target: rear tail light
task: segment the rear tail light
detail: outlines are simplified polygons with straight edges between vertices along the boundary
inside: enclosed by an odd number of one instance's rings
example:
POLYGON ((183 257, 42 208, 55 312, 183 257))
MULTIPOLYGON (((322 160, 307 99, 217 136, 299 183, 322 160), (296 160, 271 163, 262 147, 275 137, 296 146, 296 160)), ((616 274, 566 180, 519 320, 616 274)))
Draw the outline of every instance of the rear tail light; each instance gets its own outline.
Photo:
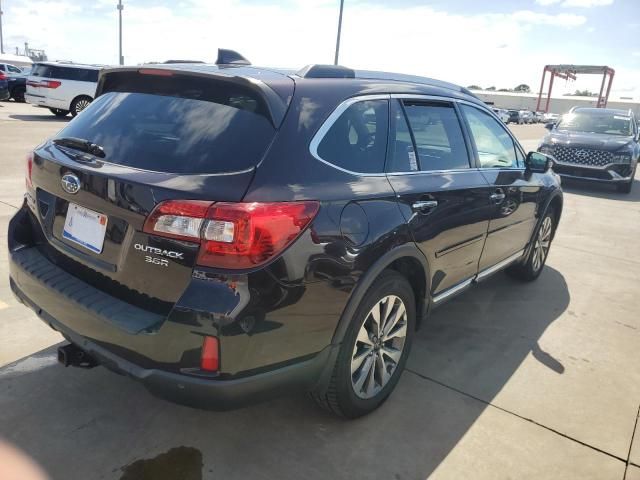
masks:
POLYGON ((0 71, 0 80, 6 80, 7 78, 6 74, 4 72, 0 71))
POLYGON ((54 89, 59 87, 61 84, 61 82, 59 81, 47 80, 43 80, 40 85, 41 87, 54 89))
POLYGON ((219 343, 216 337, 205 336, 203 342, 201 353, 201 360, 200 369, 207 371, 214 372, 219 370, 220 363, 219 358, 219 343))
POLYGON ((30 80, 26 82, 27 87, 28 86, 45 88, 49 88, 53 89, 58 88, 61 84, 63 82, 52 80, 32 81, 30 80))
POLYGON ((28 190, 29 190, 33 188, 32 178, 33 162, 33 153, 29 153, 26 158, 26 162, 25 183, 28 190))
POLYGON ((298 237, 314 218, 319 208, 319 203, 314 201, 259 203, 216 203, 197 201, 167 201, 158 205, 147 219, 143 228, 146 233, 161 236, 200 243, 200 249, 197 261, 198 265, 229 269, 242 269, 254 267, 265 263, 280 253, 298 237))

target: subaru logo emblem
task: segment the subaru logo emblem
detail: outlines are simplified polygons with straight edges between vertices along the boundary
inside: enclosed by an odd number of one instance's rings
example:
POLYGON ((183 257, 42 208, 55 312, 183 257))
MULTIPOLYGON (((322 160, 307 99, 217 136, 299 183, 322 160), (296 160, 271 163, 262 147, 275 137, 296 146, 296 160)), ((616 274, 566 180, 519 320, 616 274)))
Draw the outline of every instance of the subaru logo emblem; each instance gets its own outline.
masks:
POLYGON ((70 194, 76 194, 80 189, 81 184, 79 179, 76 175, 71 173, 67 173, 62 177, 61 181, 62 187, 64 191, 70 194))

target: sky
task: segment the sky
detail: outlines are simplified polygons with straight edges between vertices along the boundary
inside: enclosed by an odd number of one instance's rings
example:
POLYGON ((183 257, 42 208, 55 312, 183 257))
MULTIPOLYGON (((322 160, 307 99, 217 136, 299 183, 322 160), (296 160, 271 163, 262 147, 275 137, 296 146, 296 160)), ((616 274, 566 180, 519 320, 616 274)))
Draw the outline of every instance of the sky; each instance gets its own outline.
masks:
MULTIPOLYGON (((560 63, 606 65, 616 69, 611 97, 625 96, 640 100, 640 0, 432 0, 345 0, 339 64, 358 69, 381 70, 427 76, 467 86, 474 84, 483 87, 512 88, 524 82, 538 92, 543 65, 560 63)), ((296 68, 312 63, 333 63, 340 0, 123 0, 123 53, 126 64, 187 58, 214 62, 218 47, 236 49, 256 65, 296 68)), ((78 62, 113 64, 118 63, 118 26, 116 0, 3 0, 5 52, 12 53, 26 41, 33 48, 44 49, 51 60, 70 60, 78 62)), ((599 90, 601 77, 584 75, 574 82, 556 81, 553 93, 573 92, 577 89, 599 90)))

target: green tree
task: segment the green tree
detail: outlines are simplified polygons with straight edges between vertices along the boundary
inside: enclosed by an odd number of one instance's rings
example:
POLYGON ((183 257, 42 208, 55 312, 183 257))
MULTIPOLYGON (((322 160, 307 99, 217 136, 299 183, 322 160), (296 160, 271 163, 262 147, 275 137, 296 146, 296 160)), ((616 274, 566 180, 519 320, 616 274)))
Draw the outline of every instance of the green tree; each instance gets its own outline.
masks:
POLYGON ((472 90, 481 90, 483 89, 479 86, 474 84, 475 85, 471 85, 467 87, 467 89, 472 90))
POLYGON ((491 86, 486 89, 488 91, 496 91, 496 87, 495 86, 491 86))
POLYGON ((515 93, 516 92, 525 93, 530 93, 531 91, 530 87, 528 85, 524 84, 521 84, 514 88, 515 93))

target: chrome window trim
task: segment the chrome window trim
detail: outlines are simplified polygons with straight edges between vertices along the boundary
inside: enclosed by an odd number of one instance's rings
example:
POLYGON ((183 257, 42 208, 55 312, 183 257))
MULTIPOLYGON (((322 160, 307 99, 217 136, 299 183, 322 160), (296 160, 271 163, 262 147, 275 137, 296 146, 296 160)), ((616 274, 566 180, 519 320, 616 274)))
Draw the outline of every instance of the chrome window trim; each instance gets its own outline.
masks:
POLYGON ((328 131, 347 108, 354 104, 365 101, 382 100, 388 100, 391 98, 389 94, 373 94, 369 95, 361 95, 349 98, 340 103, 326 119, 317 131, 310 142, 309 149, 312 156, 321 162, 331 167, 348 174, 367 177, 381 177, 385 176, 385 172, 377 173, 356 172, 338 166, 320 157, 318 150, 319 145, 328 131))
MULTIPOLYGON (((405 100, 442 101, 452 103, 460 103, 469 105, 487 113, 500 123, 502 123, 495 113, 482 105, 462 99, 451 97, 421 94, 372 94, 351 97, 341 102, 325 120, 314 135, 309 145, 309 150, 312 156, 317 160, 335 169, 348 174, 363 177, 376 177, 410 175, 425 175, 470 172, 487 170, 496 172, 497 168, 475 167, 440 170, 424 171, 369 173, 352 171, 336 165, 322 158, 318 153, 319 145, 328 131, 347 108, 356 103, 372 100, 389 100, 394 99, 405 100)), ((502 126, 522 154, 526 157, 521 146, 509 129, 502 126)), ((500 169, 512 171, 517 170, 524 170, 524 165, 500 169)))

